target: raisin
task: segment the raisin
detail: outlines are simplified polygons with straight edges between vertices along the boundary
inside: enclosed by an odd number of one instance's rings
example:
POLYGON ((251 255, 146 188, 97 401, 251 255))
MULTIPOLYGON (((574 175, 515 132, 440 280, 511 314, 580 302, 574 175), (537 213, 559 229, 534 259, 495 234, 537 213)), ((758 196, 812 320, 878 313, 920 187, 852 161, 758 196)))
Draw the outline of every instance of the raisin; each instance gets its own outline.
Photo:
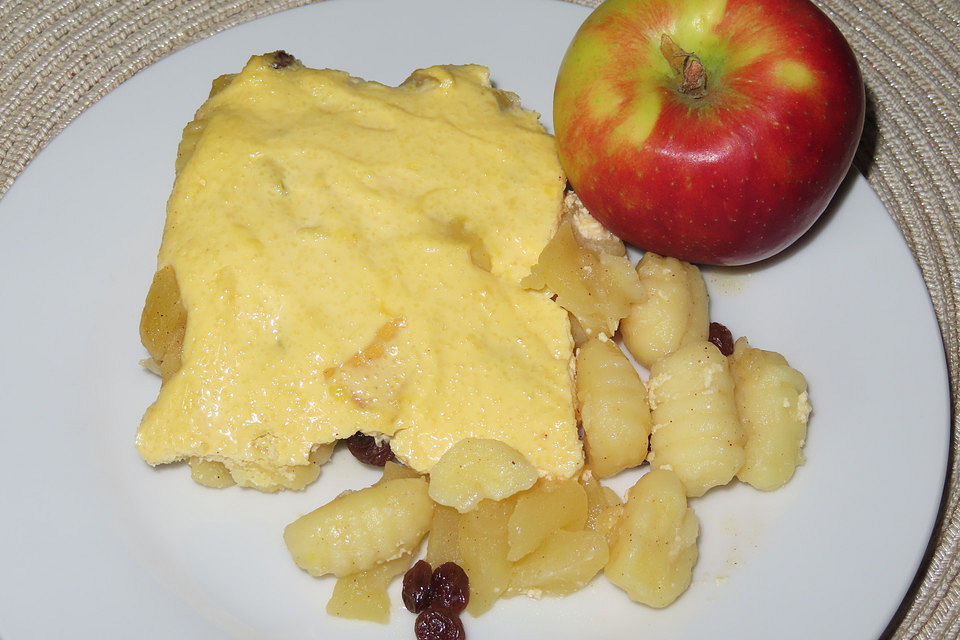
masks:
POLYGON ((416 640, 465 640, 465 632, 462 624, 458 616, 446 611, 431 608, 419 614, 414 625, 416 640))
POLYGON ((732 335, 729 329, 721 323, 711 322, 709 326, 709 341, 715 345, 724 356, 730 356, 734 350, 734 343, 732 335))
POLYGON ((402 599, 405 606, 411 613, 419 613, 429 608, 433 598, 431 588, 432 570, 430 564, 423 560, 419 560, 405 573, 402 583, 402 599))
POLYGON ((469 600, 469 580, 467 575, 459 565, 453 562, 446 562, 437 567, 433 572, 430 589, 432 593, 432 607, 445 610, 457 615, 465 609, 469 600))
POLYGON ((378 444, 374 437, 362 433, 358 432, 346 439, 345 441, 350 452, 359 460, 364 463, 382 467, 388 462, 396 459, 387 441, 378 444))
POLYGON ((275 69, 281 69, 287 67, 296 62, 296 58, 292 55, 282 50, 278 50, 272 53, 273 61, 270 65, 275 69))

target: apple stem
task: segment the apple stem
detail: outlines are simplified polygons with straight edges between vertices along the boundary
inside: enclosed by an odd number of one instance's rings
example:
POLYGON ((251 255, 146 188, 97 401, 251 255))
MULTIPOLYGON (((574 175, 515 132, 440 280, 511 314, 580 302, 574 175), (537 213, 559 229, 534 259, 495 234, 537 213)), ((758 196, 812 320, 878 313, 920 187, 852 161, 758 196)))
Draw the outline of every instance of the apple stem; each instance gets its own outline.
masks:
POLYGON ((707 95, 707 82, 706 72, 700 59, 696 54, 682 50, 672 39, 669 35, 664 33, 661 37, 660 51, 673 70, 681 76, 681 82, 678 89, 681 93, 695 99, 701 99, 707 95))

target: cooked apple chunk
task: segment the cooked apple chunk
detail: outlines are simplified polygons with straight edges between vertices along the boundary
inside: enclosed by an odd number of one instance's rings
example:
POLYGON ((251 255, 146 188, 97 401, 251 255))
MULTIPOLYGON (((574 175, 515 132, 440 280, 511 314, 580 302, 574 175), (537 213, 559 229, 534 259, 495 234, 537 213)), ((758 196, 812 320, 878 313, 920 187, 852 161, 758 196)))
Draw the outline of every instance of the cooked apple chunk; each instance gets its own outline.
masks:
POLYGON ((614 490, 601 484, 593 475, 591 471, 587 470, 581 475, 580 482, 584 489, 588 499, 587 514, 585 528, 599 532, 607 541, 611 546, 617 537, 619 523, 624 511, 623 502, 614 490))
POLYGON ((156 272, 149 290, 141 317, 140 330, 141 341, 147 349, 156 368, 165 382, 180 368, 182 347, 185 333, 187 312, 181 301, 181 295, 175 272, 171 266, 166 265, 156 272))
POLYGON ((580 590, 598 573, 602 570, 609 557, 608 544, 600 533, 587 529, 572 531, 560 529, 552 532, 539 547, 514 565, 509 590, 511 594, 523 594, 535 597, 543 595, 556 596, 565 596, 580 590))
POLYGON ((379 328, 371 342, 338 366, 326 370, 324 374, 330 385, 334 396, 348 400, 357 408, 365 412, 370 421, 368 428, 388 428, 394 421, 399 405, 399 399, 405 385, 405 365, 400 355, 405 323, 404 318, 396 318, 385 323, 379 328))
POLYGON ((390 480, 406 478, 417 478, 421 477, 419 473, 410 468, 392 461, 385 462, 383 469, 383 474, 380 482, 385 482, 390 480))
POLYGON ((191 471, 191 478, 199 484, 212 488, 225 488, 236 484, 230 472, 222 463, 217 461, 205 460, 201 458, 192 457, 188 460, 191 471))
POLYGON ((583 487, 574 479, 564 481, 554 482, 541 480, 535 487, 517 496, 515 506, 508 522, 509 560, 514 561, 521 559, 536 549, 553 533, 560 529, 566 529, 574 531, 583 530, 587 515, 587 496, 583 487))
POLYGON ((513 505, 512 498, 503 501, 483 500, 474 510, 460 517, 458 539, 463 569, 468 574, 470 585, 470 599, 466 609, 472 616, 477 616, 488 610, 507 590, 511 580, 512 564, 507 557, 509 546, 507 532, 507 524, 513 505))
POLYGON ((435 567, 447 562, 454 562, 461 565, 459 545, 459 525, 461 516, 457 510, 449 507, 438 505, 435 508, 427 545, 426 560, 430 565, 435 567))
POLYGON ((484 499, 501 500, 533 486, 538 477, 537 470, 522 454, 503 442, 489 439, 467 438, 460 441, 443 454, 430 473, 429 496, 439 504, 455 508, 462 513, 471 511, 484 499))
POLYGON ((379 564, 370 569, 341 577, 337 581, 326 609, 329 614, 343 618, 383 623, 389 622, 390 604, 387 588, 394 578, 402 574, 411 566, 413 554, 405 554, 399 558, 379 564))
POLYGON ((571 222, 564 220, 550 242, 544 249, 530 275, 523 280, 523 285, 534 290, 542 290, 556 295, 556 302, 575 316, 584 332, 591 337, 600 335, 613 336, 621 319, 628 315, 632 306, 644 299, 638 276, 629 260, 625 257, 592 251, 578 244, 571 222))

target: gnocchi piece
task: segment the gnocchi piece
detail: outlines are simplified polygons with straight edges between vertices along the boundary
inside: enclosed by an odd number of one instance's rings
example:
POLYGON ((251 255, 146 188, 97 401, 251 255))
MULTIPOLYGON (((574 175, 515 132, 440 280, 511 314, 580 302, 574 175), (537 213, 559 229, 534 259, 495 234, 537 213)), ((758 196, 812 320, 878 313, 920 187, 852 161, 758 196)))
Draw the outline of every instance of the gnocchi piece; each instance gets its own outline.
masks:
POLYGON ((428 496, 426 479, 404 478, 383 482, 361 490, 342 494, 329 503, 303 516, 287 526, 284 532, 284 539, 287 547, 297 565, 315 576, 331 573, 339 577, 370 569, 376 565, 409 553, 416 549, 429 529, 433 515, 433 504, 428 496))
POLYGON ((538 598, 544 595, 555 596, 565 596, 581 589, 602 570, 609 557, 608 543, 600 533, 587 529, 572 531, 560 529, 552 532, 539 547, 514 565, 508 595, 523 594, 538 598))
POLYGON ((648 390, 653 422, 649 460, 653 469, 669 469, 676 473, 686 487, 688 496, 700 496, 712 487, 727 484, 744 464, 743 436, 734 398, 734 387, 727 360, 713 343, 695 342, 684 345, 677 351, 654 363, 648 383, 648 390))
POLYGON ((436 567, 447 562, 453 562, 462 566, 459 548, 459 530, 460 514, 452 508, 436 505, 427 545, 426 560, 431 566, 436 567))
POLYGON ((482 499, 502 500, 514 494, 532 487, 538 478, 537 470, 522 454, 503 442, 491 439, 467 438, 458 442, 443 454, 430 472, 429 495, 438 504, 455 508, 462 513, 473 510, 482 499))
POLYGON ((594 338, 579 348, 576 357, 576 392, 584 435, 584 447, 587 464, 597 478, 609 477, 625 469, 638 466, 646 459, 651 425, 651 417, 647 399, 647 391, 635 368, 614 342, 594 338))
POLYGON ((697 540, 699 533, 699 522, 692 509, 688 508, 684 485, 672 471, 660 469, 651 471, 642 477, 628 492, 619 534, 611 549, 605 573, 611 582, 625 591, 632 600, 657 608, 665 607, 671 603, 689 587, 693 568, 698 556, 697 540))
POLYGON ((328 602, 326 610, 330 615, 349 619, 362 620, 380 623, 388 623, 390 614, 390 601, 387 589, 395 577, 404 573, 412 563, 413 554, 406 554, 398 558, 379 564, 370 569, 341 577, 336 581, 331 598, 328 602))
POLYGON ((559 529, 567 529, 573 531, 582 530, 585 526, 587 514, 587 496, 583 487, 574 479, 562 481, 548 481, 542 480, 532 489, 517 496, 515 506, 508 522, 508 560, 516 561, 524 557, 539 547, 550 535, 559 529))
POLYGON ((646 291, 646 298, 632 307, 629 314, 621 321, 621 331, 624 343, 629 351, 640 364, 649 369, 656 360, 671 353, 684 344, 707 339, 709 331, 708 296, 705 284, 699 269, 695 266, 670 257, 663 257, 647 251, 637 266, 640 284, 646 291))
POLYGON ((543 250, 536 265, 522 283, 525 287, 535 290, 544 290, 556 295, 557 304, 576 316, 586 336, 614 335, 621 319, 629 313, 632 305, 643 299, 643 294, 637 274, 626 257, 590 251, 579 245, 569 220, 564 220, 549 244, 543 250))
POLYGON ((468 575, 470 586, 470 598, 466 610, 475 617, 490 609, 497 599, 502 596, 510 584, 512 564, 507 558, 509 546, 507 535, 507 525, 513 506, 513 499, 501 501, 484 500, 472 511, 460 517, 458 539, 463 569, 468 575))
POLYGON ((811 411, 805 376, 790 366, 784 357, 778 353, 751 347, 746 338, 740 338, 735 345, 734 352, 730 359, 730 366, 733 377, 737 410, 745 433, 745 463, 738 473, 738 478, 760 490, 769 491, 779 488, 791 479, 797 466, 803 462, 802 448, 806 439, 808 417, 811 411))

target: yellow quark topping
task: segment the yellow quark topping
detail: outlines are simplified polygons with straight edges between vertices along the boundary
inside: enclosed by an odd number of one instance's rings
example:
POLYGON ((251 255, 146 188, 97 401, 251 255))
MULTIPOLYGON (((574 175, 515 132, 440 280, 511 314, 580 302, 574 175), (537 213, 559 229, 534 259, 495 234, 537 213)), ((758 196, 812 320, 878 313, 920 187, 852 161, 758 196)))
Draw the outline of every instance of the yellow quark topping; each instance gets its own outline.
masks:
POLYGON ((238 75, 221 79, 184 134, 157 265, 174 269, 187 316, 180 369, 167 380, 141 423, 136 444, 151 465, 192 458, 223 462, 229 469, 257 469, 249 485, 288 486, 315 446, 360 432, 389 436, 399 460, 425 473, 452 444, 466 437, 500 439, 524 454, 544 476, 569 477, 583 464, 574 416, 570 367, 572 344, 566 312, 542 295, 519 286, 557 227, 565 182, 552 140, 532 112, 521 109, 515 95, 491 88, 487 69, 479 66, 445 66, 419 70, 397 88, 360 80, 339 71, 310 69, 296 63, 280 69, 272 56, 255 56, 238 75))

